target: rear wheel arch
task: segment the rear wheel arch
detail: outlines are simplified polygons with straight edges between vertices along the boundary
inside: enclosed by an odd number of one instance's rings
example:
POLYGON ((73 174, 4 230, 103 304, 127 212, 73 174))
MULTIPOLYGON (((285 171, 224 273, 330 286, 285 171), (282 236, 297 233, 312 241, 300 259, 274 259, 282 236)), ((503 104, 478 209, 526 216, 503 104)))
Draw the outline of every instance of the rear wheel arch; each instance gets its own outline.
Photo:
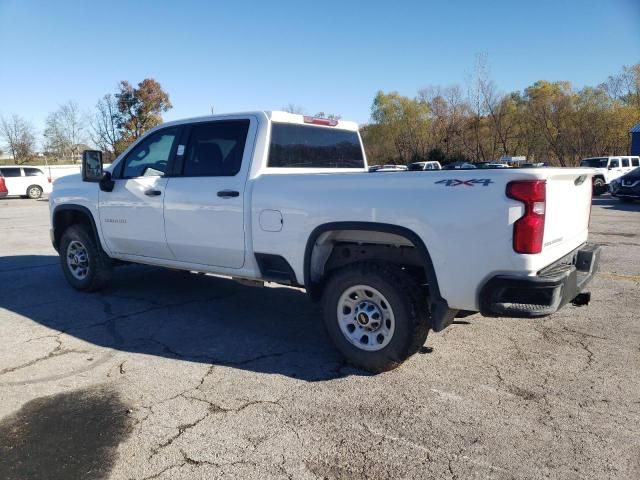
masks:
MULTIPOLYGON (((335 232, 363 232, 374 235, 381 234, 380 240, 384 243, 385 236, 397 246, 403 247, 411 246, 415 251, 411 262, 415 261, 422 270, 425 279, 428 285, 432 318, 432 328, 436 331, 440 331, 453 321, 456 311, 449 309, 446 299, 442 298, 435 269, 428 249, 420 237, 414 232, 408 228, 390 224, 373 222, 333 222, 318 226, 310 234, 306 245, 304 259, 304 284, 307 291, 314 300, 319 300, 322 294, 324 286, 324 281, 332 270, 327 268, 327 263, 334 252, 334 246, 327 234, 331 235, 335 232), (318 243, 324 237, 327 241, 318 243)), ((352 262, 344 261, 341 266, 362 261, 376 261, 376 252, 367 258, 354 257, 352 262)), ((388 259, 380 258, 379 260, 388 261, 388 259)))

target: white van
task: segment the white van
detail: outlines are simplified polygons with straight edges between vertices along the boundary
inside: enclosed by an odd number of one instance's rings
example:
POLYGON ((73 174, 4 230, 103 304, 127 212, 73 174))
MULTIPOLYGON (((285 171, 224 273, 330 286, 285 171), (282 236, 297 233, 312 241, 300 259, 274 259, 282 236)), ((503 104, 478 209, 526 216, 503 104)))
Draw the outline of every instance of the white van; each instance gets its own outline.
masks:
POLYGON ((35 199, 39 199, 44 193, 48 194, 52 191, 51 180, 41 169, 33 167, 9 166, 0 166, 0 173, 4 178, 8 196, 20 196, 35 199))
POLYGON ((593 195, 599 195, 605 193, 608 189, 608 185, 614 180, 622 176, 640 166, 640 157, 636 156, 610 156, 606 157, 595 157, 583 159, 580 164, 581 167, 586 167, 597 170, 593 178, 593 195))

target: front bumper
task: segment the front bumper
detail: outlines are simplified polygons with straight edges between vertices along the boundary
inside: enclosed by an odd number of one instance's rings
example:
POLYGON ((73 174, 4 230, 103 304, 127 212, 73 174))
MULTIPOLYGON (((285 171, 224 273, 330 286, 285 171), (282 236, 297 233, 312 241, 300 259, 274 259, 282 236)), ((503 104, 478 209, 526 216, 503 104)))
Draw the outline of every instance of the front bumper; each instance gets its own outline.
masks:
POLYGON ((502 317, 506 316, 531 318, 550 315, 575 298, 585 288, 592 278, 598 267, 601 247, 594 244, 585 244, 559 260, 539 271, 536 276, 526 276, 498 275, 489 279, 482 288, 480 292, 480 305, 481 313, 486 316, 502 317))
POLYGON ((627 182, 621 183, 612 183, 610 186, 610 192, 612 196, 623 198, 640 199, 640 181, 636 181, 634 182, 628 182, 629 184, 627 186, 627 182))

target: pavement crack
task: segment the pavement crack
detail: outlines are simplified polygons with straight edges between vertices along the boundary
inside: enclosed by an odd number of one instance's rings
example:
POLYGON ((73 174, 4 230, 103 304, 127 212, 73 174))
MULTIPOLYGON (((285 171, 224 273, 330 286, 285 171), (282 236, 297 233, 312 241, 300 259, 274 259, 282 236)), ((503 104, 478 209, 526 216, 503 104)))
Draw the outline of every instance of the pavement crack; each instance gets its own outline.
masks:
POLYGON ((88 350, 72 349, 66 349, 62 347, 62 343, 56 336, 55 339, 58 345, 51 351, 48 354, 30 361, 14 367, 10 367, 0 370, 0 375, 4 375, 10 373, 29 367, 44 361, 71 353, 88 353, 88 350))
POLYGON ((191 423, 179 425, 178 427, 178 432, 156 447, 151 450, 151 455, 147 458, 150 460, 155 456, 163 449, 169 446, 186 432, 191 429, 197 426, 201 422, 207 418, 211 414, 209 412, 197 420, 191 423))

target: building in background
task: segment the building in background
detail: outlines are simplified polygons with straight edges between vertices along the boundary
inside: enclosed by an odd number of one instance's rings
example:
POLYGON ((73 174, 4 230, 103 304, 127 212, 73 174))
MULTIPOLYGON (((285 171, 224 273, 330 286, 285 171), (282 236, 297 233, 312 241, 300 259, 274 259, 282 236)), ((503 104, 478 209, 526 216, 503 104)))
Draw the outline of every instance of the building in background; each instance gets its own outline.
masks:
POLYGON ((630 131, 631 139, 631 144, 630 155, 640 155, 640 123, 636 124, 630 131))
POLYGON ((510 166, 515 167, 521 166, 523 164, 527 162, 527 160, 526 156, 503 156, 498 159, 499 164, 500 163, 506 163, 510 166))

